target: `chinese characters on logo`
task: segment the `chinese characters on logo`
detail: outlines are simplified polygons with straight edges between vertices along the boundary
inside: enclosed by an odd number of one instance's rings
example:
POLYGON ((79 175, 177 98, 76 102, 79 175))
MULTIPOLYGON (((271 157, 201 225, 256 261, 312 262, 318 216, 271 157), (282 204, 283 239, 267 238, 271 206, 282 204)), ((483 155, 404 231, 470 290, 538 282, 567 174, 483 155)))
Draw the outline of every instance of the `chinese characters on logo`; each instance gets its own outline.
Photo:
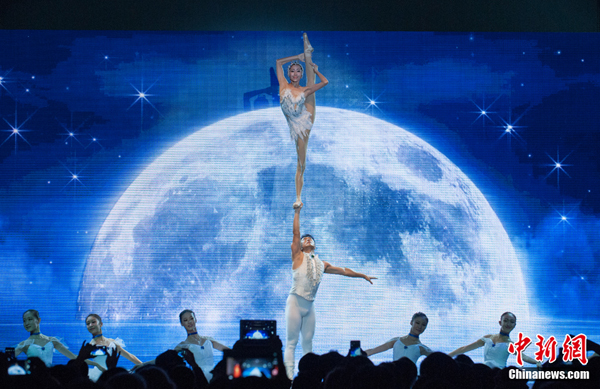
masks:
MULTIPOLYGON (((563 352, 562 359, 565 362, 570 362, 576 359, 580 361, 583 365, 587 364, 586 349, 586 335, 582 334, 573 337, 567 334, 562 345, 563 352)), ((554 336, 550 336, 547 340, 542 336, 538 334, 537 337, 538 340, 535 344, 538 350, 534 354, 536 361, 543 362, 544 358, 548 358, 549 362, 554 362, 557 358, 557 341, 554 336)), ((517 341, 510 344, 508 348, 509 353, 516 354, 517 363, 522 366, 523 362, 522 352, 530 345, 532 340, 528 337, 519 332, 517 341)))

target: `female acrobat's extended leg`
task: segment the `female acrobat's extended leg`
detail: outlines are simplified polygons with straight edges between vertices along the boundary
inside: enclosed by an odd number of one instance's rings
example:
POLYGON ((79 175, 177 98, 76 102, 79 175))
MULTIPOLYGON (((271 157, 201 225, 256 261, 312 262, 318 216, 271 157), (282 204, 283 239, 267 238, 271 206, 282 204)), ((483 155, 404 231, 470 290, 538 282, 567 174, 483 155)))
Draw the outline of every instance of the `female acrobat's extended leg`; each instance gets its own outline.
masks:
MULTIPOLYGON (((314 50, 309 41, 306 33, 303 34, 304 42, 304 52, 306 68, 306 83, 307 87, 315 86, 316 81, 316 75, 312 66, 312 54, 314 50)), ((314 124, 316 109, 315 95, 314 93, 306 98, 305 104, 307 111, 311 113, 312 116, 311 119, 314 124)))

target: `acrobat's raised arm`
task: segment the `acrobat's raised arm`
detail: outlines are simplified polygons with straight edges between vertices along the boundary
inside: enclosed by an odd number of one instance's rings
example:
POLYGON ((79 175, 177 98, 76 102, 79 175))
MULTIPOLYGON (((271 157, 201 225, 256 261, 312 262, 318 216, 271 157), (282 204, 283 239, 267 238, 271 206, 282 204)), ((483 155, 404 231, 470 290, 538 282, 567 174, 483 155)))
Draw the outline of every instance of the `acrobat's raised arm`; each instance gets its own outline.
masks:
POLYGON ((304 62, 304 53, 297 55, 283 58, 276 60, 276 71, 280 89, 288 84, 283 67, 284 64, 289 62, 298 60, 304 62))
POLYGON ((300 218, 300 211, 302 207, 302 203, 299 207, 295 208, 295 212, 293 224, 293 238, 291 246, 292 254, 292 261, 296 255, 301 251, 300 218))
POLYGON ((324 272, 330 274, 335 274, 353 278, 362 278, 369 282, 369 283, 373 284, 372 280, 377 279, 376 277, 371 277, 361 273, 356 272, 351 269, 347 268, 336 267, 325 261, 323 261, 324 265, 324 272))
POLYGON ((318 66, 316 64, 312 63, 311 65, 315 73, 319 76, 320 82, 314 85, 307 87, 304 91, 305 97, 307 97, 314 93, 325 86, 328 85, 329 82, 326 77, 321 74, 318 70, 318 66))

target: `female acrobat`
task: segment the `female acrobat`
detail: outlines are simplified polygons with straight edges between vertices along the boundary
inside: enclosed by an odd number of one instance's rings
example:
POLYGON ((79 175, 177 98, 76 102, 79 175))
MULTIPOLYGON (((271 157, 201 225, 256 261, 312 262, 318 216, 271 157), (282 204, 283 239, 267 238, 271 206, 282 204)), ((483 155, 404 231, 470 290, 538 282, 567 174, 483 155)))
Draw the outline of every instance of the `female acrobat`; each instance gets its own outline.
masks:
POLYGON ((313 49, 309 42, 306 34, 304 34, 304 52, 298 55, 277 59, 277 75, 280 87, 279 93, 281 107, 289 125, 291 137, 295 141, 297 153, 297 167, 295 179, 296 193, 296 200, 293 206, 297 209, 302 202, 301 195, 304 181, 303 177, 305 169, 307 147, 311 129, 315 119, 315 97, 314 93, 328 84, 328 80, 319 72, 317 65, 312 62, 312 55, 313 49), (306 85, 301 87, 299 83, 305 71, 299 61, 303 61, 307 64, 306 85), (288 76, 290 80, 289 83, 284 75, 283 65, 291 61, 288 67, 288 76), (317 74, 321 82, 315 83, 317 74))

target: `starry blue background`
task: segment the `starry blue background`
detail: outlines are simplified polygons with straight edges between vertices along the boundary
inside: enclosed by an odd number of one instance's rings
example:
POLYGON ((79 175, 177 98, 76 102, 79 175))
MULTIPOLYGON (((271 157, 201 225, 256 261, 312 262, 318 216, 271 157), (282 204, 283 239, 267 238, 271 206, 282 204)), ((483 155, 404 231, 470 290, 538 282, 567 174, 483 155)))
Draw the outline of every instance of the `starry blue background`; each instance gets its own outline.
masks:
MULTIPOLYGON (((242 112, 278 105, 273 69, 275 59, 301 52, 301 32, 223 32, 7 31, 0 31, 0 255, 2 261, 0 337, 7 347, 26 337, 20 323, 23 310, 33 307, 42 311, 45 323, 73 326, 73 346, 88 334, 75 320, 83 270, 95 236, 117 199, 149 162, 194 130, 242 112)), ((537 313, 572 328, 582 318, 592 327, 598 323, 600 241, 598 235, 600 204, 600 179, 599 166, 600 38, 597 34, 332 32, 313 32, 310 37, 316 49, 314 59, 331 84, 320 92, 318 104, 364 112, 401 126, 439 149, 473 180, 498 215, 521 258, 531 302, 537 313)))

